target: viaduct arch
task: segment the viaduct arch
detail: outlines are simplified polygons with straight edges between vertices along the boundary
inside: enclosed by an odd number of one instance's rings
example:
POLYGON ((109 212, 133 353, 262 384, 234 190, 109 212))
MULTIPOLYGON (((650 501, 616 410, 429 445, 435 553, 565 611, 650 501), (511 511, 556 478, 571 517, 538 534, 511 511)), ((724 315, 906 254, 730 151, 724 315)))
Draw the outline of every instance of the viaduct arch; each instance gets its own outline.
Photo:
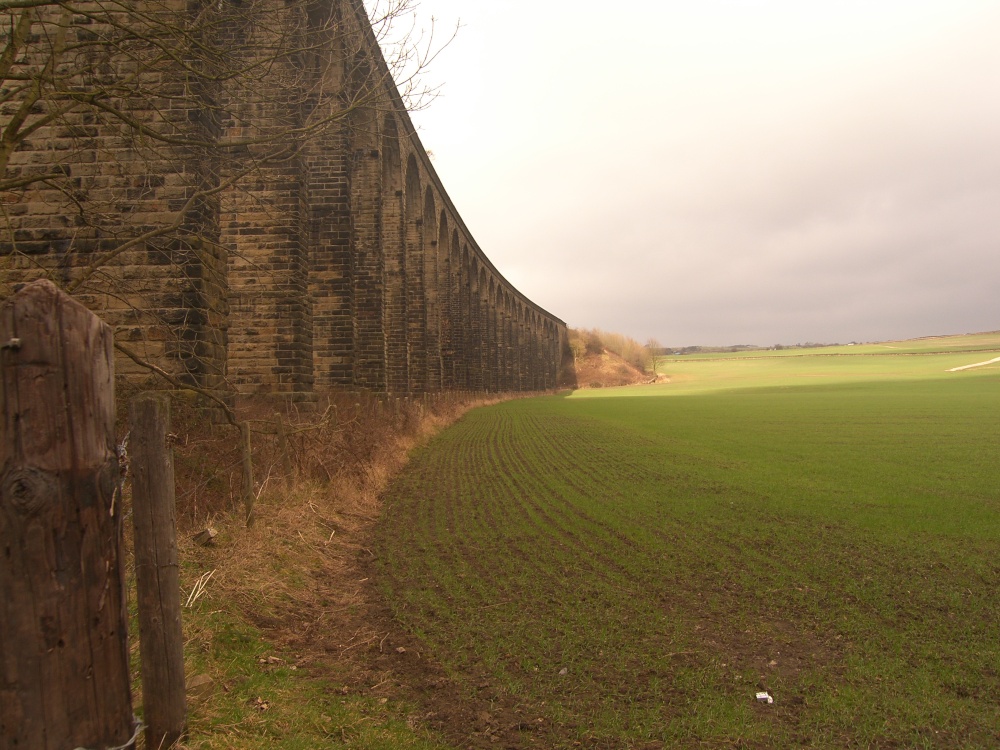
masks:
MULTIPOLYGON (((182 230, 170 239, 130 244, 124 229, 115 236, 128 247, 106 273, 92 274, 93 259, 113 244, 103 226, 71 227, 65 188, 50 181, 22 185, 9 196, 0 292, 44 273, 71 286, 83 277, 79 293, 143 358, 204 387, 299 397, 330 390, 412 393, 446 390, 513 391, 555 388, 571 366, 565 323, 513 288, 479 247, 448 195, 414 129, 360 0, 329 0, 323 7, 308 1, 300 12, 284 0, 274 0, 278 25, 299 12, 291 33, 303 35, 311 54, 273 60, 274 80, 260 79, 268 94, 249 104, 206 85, 184 111, 169 113, 133 102, 147 126, 198 134, 154 158, 122 137, 122 125, 85 110, 39 129, 12 155, 7 174, 15 177, 61 159, 63 172, 74 177, 74 206, 116 205, 109 222, 144 227, 179 216, 182 230), (312 134, 271 158, 242 134, 283 132, 312 134), (58 150, 54 144, 95 123, 88 136, 89 149, 58 150), (321 128, 311 124, 323 106, 341 108, 321 128), (206 183, 196 211, 184 196, 206 183), (217 147, 198 150, 189 144, 210 142, 217 147), (108 164, 92 154, 111 154, 108 164)), ((229 26, 229 41, 263 33, 244 20, 229 26)), ((120 369, 138 378, 143 372, 126 361, 120 369)))

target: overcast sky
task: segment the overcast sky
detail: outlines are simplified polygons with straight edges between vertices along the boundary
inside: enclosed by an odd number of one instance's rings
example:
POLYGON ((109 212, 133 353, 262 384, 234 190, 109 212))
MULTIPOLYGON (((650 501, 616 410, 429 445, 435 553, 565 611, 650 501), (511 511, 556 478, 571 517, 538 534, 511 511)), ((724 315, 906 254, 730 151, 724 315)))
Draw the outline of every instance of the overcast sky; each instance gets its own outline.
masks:
POLYGON ((417 16, 425 26, 434 15, 439 34, 461 20, 459 35, 427 71, 426 81, 443 86, 440 97, 413 118, 447 190, 474 237, 502 274, 537 303, 574 327, 600 327, 670 346, 864 341, 1000 329, 1000 3, 995 0, 639 0, 618 4, 580 0, 421 0, 417 16))

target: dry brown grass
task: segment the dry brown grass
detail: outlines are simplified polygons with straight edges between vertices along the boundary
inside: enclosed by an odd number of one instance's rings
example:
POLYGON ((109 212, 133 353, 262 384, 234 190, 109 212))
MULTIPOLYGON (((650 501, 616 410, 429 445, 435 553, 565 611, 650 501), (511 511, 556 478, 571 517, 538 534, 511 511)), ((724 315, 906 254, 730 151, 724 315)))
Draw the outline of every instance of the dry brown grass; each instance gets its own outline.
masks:
POLYGON ((577 382, 581 388, 593 388, 612 387, 645 383, 655 381, 655 376, 637 368, 613 352, 605 350, 600 353, 588 353, 578 358, 576 362, 577 382))
POLYGON ((294 547, 308 558, 335 559, 339 553, 358 551, 359 533, 377 517, 380 493, 405 462, 411 449, 486 400, 469 397, 430 397, 410 400, 338 397, 306 411, 290 406, 280 409, 261 403, 244 404, 239 411, 252 425, 256 504, 254 525, 246 529, 240 503, 240 458, 235 430, 227 425, 208 425, 202 415, 182 405, 176 406, 174 418, 178 524, 182 555, 218 566, 213 585, 241 590, 259 606, 280 597, 291 567, 280 563, 294 547), (208 526, 219 531, 211 547, 199 547, 191 537, 208 526))
MULTIPOLYGON (((246 528, 240 500, 240 460, 236 432, 231 426, 210 424, 202 413, 181 402, 174 405, 175 456, 179 540, 183 603, 203 578, 210 575, 197 599, 198 612, 226 612, 260 629, 283 659, 301 669, 344 684, 344 690, 369 693, 382 679, 356 657, 385 639, 384 624, 372 617, 372 594, 363 567, 370 530, 380 511, 382 492, 407 460, 410 450, 458 419, 471 408, 501 399, 451 394, 404 400, 339 396, 307 411, 288 406, 280 410, 262 403, 242 404, 239 413, 252 423, 257 496, 254 525, 246 528), (201 546, 194 537, 208 527, 218 532, 211 545, 201 546)), ((199 656, 214 649, 210 623, 186 609, 185 629, 188 678, 207 673, 218 691, 232 682, 221 665, 207 666, 199 656)), ((193 699, 194 722, 205 733, 221 712, 208 700, 193 699)), ((209 739, 193 746, 216 747, 209 739)))

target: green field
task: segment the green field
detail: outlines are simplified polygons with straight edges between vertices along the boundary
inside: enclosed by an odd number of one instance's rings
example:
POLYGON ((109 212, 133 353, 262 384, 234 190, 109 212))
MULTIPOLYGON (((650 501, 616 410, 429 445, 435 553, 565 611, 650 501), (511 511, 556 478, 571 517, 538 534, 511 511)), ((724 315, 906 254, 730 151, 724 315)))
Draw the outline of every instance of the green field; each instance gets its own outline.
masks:
POLYGON ((989 748, 1000 744, 1000 363, 958 372, 946 370, 998 357, 999 335, 916 355, 924 339, 891 353, 830 356, 826 349, 790 357, 661 361, 671 383, 514 401, 473 412, 418 452, 389 492, 377 532, 378 581, 396 617, 463 688, 463 699, 480 709, 461 742, 504 747, 989 748), (773 705, 757 703, 756 691, 769 691, 773 705))
POLYGON ((813 356, 824 355, 900 354, 936 354, 953 352, 996 351, 1000 348, 1000 332, 983 333, 947 336, 930 336, 912 340, 828 346, 820 348, 797 348, 749 350, 737 353, 717 352, 706 352, 661 357, 662 361, 682 361, 694 359, 710 359, 813 356))

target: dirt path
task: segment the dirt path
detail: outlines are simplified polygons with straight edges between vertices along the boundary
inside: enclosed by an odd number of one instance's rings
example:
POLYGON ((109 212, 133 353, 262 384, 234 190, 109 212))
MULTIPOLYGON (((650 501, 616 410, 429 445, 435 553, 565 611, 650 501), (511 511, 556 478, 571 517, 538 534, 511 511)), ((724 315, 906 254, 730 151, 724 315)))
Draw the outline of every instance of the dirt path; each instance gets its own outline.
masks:
POLYGON ((1000 362, 1000 357, 996 357, 996 358, 986 361, 968 365, 952 368, 946 371, 951 372, 955 372, 992 364, 1000 362))

